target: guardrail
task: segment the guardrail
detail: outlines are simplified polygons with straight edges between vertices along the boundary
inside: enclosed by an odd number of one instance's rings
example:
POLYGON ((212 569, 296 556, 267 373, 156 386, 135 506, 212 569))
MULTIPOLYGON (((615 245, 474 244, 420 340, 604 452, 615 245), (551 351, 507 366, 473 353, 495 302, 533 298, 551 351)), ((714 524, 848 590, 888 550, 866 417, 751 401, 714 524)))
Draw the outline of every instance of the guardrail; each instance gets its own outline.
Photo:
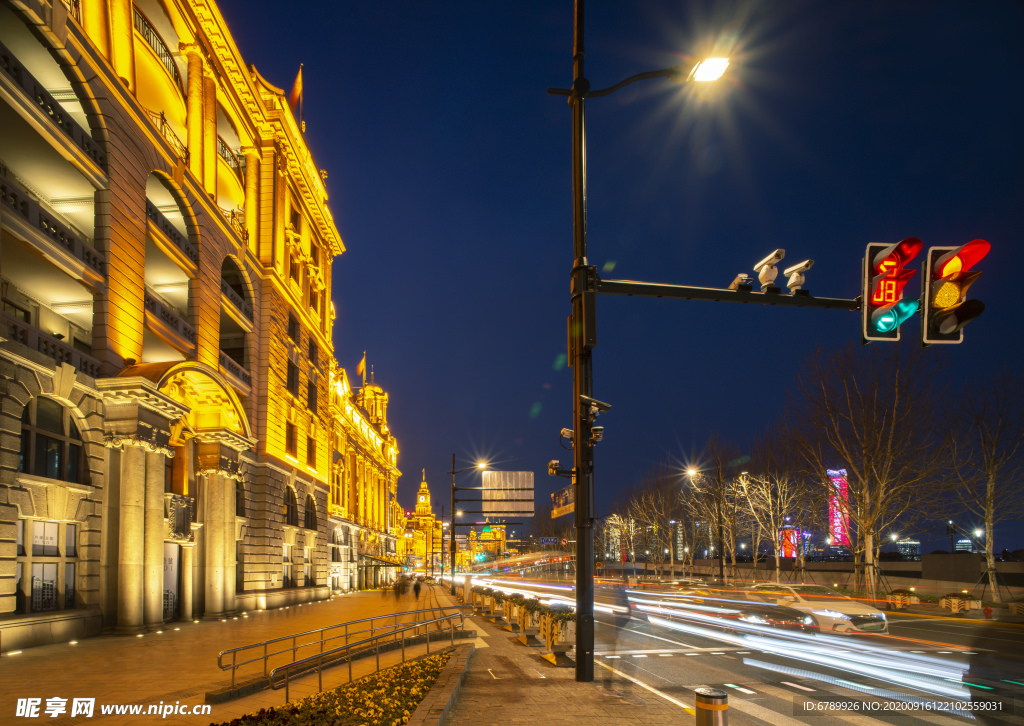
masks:
POLYGON ((289 701, 289 679, 293 670, 299 670, 298 675, 304 675, 315 667, 318 675, 318 691, 323 691, 322 674, 325 663, 328 667, 343 660, 348 663, 349 681, 352 682, 352 671, 353 649, 371 646, 373 644, 376 660, 375 673, 380 671, 380 650, 381 640, 390 638, 393 643, 401 642, 402 662, 405 663, 406 631, 416 630, 414 637, 418 637, 420 628, 423 628, 427 653, 430 653, 430 636, 429 625, 438 623, 438 631, 442 630, 441 624, 448 621, 451 645, 454 646, 455 634, 455 617, 460 619, 460 631, 464 624, 464 615, 460 612, 424 621, 414 623, 385 634, 374 636, 349 644, 275 668, 269 673, 269 685, 271 689, 277 690, 284 687, 286 692, 284 700, 289 701), (283 673, 284 677, 283 683, 276 681, 279 673, 283 673))
POLYGON ((429 626, 436 623, 440 632, 444 621, 450 621, 451 639, 454 645, 455 618, 459 618, 459 628, 463 629, 465 617, 461 605, 408 611, 366 618, 294 634, 222 651, 218 654, 217 665, 220 670, 231 670, 231 686, 235 685, 237 670, 241 667, 262 661, 263 675, 268 677, 271 688, 278 690, 282 685, 275 685, 275 677, 280 673, 284 674, 284 685, 288 697, 288 682, 293 669, 309 670, 315 662, 322 691, 322 670, 325 664, 329 666, 347 657, 350 680, 354 648, 365 648, 372 643, 376 654, 378 671, 381 640, 391 638, 395 643, 401 641, 403 663, 405 658, 406 631, 424 629, 429 653, 429 626), (438 611, 442 611, 441 617, 410 623, 399 622, 400 617, 438 611), (268 673, 268 659, 291 651, 293 662, 275 668, 268 673), (298 659, 299 649, 319 647, 315 655, 298 659), (258 649, 263 651, 254 657, 238 662, 239 654, 258 649), (325 644, 344 638, 344 644, 325 650, 325 644), (291 645, 271 652, 271 647, 290 640, 291 645), (369 636, 350 643, 348 638, 368 634, 369 636), (297 642, 301 637, 317 636, 304 643, 297 642), (456 613, 444 615, 443 611, 457 609, 456 613), (362 624, 368 625, 358 630, 351 629, 362 624), (228 654, 231 658, 231 663, 224 663, 228 654), (340 630, 337 634, 327 635, 330 631, 340 630))

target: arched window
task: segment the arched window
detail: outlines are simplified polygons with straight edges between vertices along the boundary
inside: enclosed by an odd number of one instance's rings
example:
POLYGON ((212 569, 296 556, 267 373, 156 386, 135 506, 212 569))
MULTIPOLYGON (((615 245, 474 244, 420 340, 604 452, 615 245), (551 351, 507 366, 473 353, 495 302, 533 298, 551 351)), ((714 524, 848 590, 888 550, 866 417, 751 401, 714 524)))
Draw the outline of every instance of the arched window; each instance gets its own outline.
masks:
POLYGON ((298 527, 298 513, 297 502, 294 490, 290 487, 286 487, 284 502, 284 524, 298 527))
POLYGON ((307 495, 305 502, 305 516, 304 523, 305 529, 316 531, 317 529, 317 518, 315 501, 311 495, 307 495))
POLYGON ((19 465, 19 471, 37 476, 81 484, 85 470, 82 440, 73 416, 69 411, 51 398, 33 398, 25 407, 22 418, 22 435, 19 465))
POLYGON ((246 517, 245 500, 245 492, 241 482, 236 480, 235 505, 237 517, 246 517))

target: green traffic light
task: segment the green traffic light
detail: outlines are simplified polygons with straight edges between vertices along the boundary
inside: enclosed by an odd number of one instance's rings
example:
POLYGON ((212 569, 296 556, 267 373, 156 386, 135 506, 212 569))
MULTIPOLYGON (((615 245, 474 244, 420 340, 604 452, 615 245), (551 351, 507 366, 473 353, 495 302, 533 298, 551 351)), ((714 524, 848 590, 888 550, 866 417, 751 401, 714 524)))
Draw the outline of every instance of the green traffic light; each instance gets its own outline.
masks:
POLYGON ((879 314, 874 323, 875 330, 879 333, 885 333, 893 331, 917 312, 919 305, 919 301, 915 299, 911 300, 902 300, 896 303, 891 307, 879 314))

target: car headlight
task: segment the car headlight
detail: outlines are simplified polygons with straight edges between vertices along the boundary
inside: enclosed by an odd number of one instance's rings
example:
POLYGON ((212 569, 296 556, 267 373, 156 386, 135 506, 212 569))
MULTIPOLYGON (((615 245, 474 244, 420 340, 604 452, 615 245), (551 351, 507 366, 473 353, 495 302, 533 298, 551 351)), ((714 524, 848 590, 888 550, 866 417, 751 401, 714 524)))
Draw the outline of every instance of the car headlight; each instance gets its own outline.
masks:
POLYGON ((767 624, 768 622, 767 620, 753 615, 748 616, 742 616, 738 618, 739 620, 750 623, 767 624))
POLYGON ((813 625, 815 621, 810 615, 804 617, 803 622, 805 624, 809 625, 813 625))
POLYGON ((851 618, 843 613, 829 610, 822 610, 820 611, 812 611, 816 614, 835 619, 848 620, 851 618))

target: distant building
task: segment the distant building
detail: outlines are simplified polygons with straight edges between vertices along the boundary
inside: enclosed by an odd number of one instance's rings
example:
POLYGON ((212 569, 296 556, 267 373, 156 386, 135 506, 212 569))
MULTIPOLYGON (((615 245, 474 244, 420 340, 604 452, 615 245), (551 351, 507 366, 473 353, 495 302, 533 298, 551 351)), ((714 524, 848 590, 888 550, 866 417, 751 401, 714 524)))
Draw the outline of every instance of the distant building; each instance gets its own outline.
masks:
POLYGON ((896 545, 897 550, 901 556, 919 558, 921 553, 920 548, 920 541, 908 538, 897 540, 896 545))
POLYGON ((961 538, 956 541, 954 552, 966 552, 970 553, 975 551, 972 541, 968 538, 961 538))

